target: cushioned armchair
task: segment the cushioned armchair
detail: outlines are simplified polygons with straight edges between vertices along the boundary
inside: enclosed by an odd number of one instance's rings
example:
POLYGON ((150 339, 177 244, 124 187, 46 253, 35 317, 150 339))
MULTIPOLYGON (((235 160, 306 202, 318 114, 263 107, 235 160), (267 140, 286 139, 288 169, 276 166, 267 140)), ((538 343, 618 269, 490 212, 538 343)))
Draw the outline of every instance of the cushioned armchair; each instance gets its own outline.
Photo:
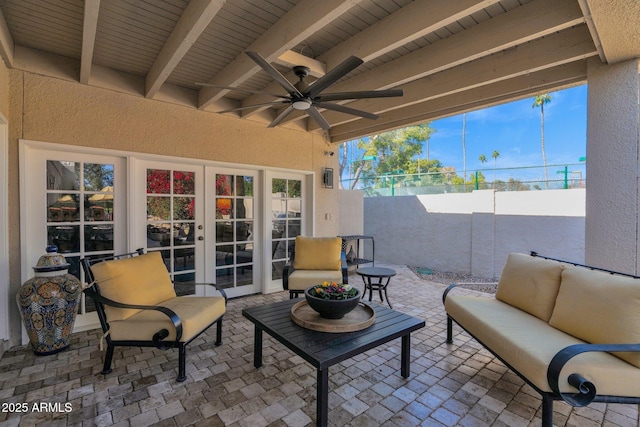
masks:
POLYGON ((291 253, 289 262, 283 267, 283 286, 285 290, 289 290, 290 298, 296 297, 309 287, 327 280, 347 284, 348 280, 346 256, 342 249, 342 239, 337 237, 313 237, 297 236, 294 249, 291 253))
POLYGON ((179 361, 177 381, 185 381, 186 346, 197 337, 215 323, 217 323, 216 345, 221 345, 222 318, 226 310, 226 295, 222 289, 218 289, 222 296, 216 297, 177 296, 160 252, 144 254, 141 249, 134 253, 98 259, 81 259, 87 282, 92 285, 83 292, 96 301, 96 308, 107 344, 107 348, 102 374, 110 373, 115 346, 131 346, 154 347, 161 349, 179 348, 179 361))

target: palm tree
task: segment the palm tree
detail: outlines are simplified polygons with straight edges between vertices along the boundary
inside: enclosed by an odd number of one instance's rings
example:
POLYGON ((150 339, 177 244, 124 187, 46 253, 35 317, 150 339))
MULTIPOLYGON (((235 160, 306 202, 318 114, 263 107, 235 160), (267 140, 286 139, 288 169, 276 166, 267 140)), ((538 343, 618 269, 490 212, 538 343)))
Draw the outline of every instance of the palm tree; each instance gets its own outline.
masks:
POLYGON ((494 150, 491 156, 494 160, 494 187, 495 185, 496 175, 497 159, 500 155, 500 153, 496 150, 494 150))
POLYGON ((482 153, 479 157, 479 159, 483 165, 486 161, 487 163, 487 159, 485 155, 483 154, 482 153))
POLYGON ((535 96, 534 101, 532 108, 540 107, 541 111, 541 145, 542 155, 545 177, 545 181, 546 189, 548 189, 548 174, 547 167, 545 150, 544 141, 544 105, 549 103, 551 100, 551 96, 548 94, 543 94, 535 96))
POLYGON ((464 191, 466 192, 467 173, 466 164, 466 140, 465 142, 466 136, 466 113, 463 113, 463 117, 462 138, 462 143, 463 163, 464 177, 463 181, 464 185, 464 191))

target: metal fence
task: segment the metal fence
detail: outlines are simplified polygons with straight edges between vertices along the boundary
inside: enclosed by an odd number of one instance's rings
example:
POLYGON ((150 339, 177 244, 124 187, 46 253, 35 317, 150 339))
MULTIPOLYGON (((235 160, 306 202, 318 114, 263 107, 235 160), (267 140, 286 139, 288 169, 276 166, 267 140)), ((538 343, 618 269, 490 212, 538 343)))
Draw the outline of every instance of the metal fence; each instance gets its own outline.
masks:
POLYGON ((494 189, 498 191, 531 191, 551 189, 562 189, 585 188, 586 182, 586 167, 585 163, 547 165, 546 169, 542 166, 534 166, 511 168, 490 168, 467 171, 466 178, 455 171, 428 172, 413 174, 389 174, 373 176, 362 176, 357 181, 353 179, 341 179, 341 188, 352 189, 352 182, 356 183, 353 189, 363 190, 366 196, 388 196, 457 193, 469 192, 480 189, 494 189))

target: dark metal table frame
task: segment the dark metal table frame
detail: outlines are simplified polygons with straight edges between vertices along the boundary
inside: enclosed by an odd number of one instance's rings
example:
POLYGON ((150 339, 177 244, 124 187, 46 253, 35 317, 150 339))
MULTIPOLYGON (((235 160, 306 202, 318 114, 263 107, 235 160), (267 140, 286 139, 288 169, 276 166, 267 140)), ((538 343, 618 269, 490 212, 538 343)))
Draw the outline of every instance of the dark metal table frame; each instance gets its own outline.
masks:
POLYGON ((395 276, 396 274, 395 270, 389 268, 379 267, 365 267, 357 270, 356 273, 362 277, 364 285, 364 289, 362 297, 364 299, 368 289, 369 293, 369 301, 372 301, 372 295, 374 290, 378 290, 382 302, 386 301, 390 308, 393 308, 388 298, 387 290, 391 277, 395 276), (378 279, 377 283, 372 282, 372 279, 378 279), (382 294, 384 290, 384 299, 382 294), (382 282, 386 279, 385 283, 382 282))
POLYGON ((397 338, 401 338, 401 374, 404 379, 410 376, 410 333, 425 326, 425 321, 377 304, 371 305, 375 312, 376 319, 373 325, 361 331, 342 333, 317 332, 296 325, 290 318, 291 307, 301 299, 293 299, 275 303, 243 309, 242 314, 255 325, 254 344, 254 365, 257 369, 262 366, 262 332, 264 331, 315 367, 317 371, 317 400, 316 417, 318 426, 326 427, 328 420, 328 394, 329 390, 328 367, 397 338))

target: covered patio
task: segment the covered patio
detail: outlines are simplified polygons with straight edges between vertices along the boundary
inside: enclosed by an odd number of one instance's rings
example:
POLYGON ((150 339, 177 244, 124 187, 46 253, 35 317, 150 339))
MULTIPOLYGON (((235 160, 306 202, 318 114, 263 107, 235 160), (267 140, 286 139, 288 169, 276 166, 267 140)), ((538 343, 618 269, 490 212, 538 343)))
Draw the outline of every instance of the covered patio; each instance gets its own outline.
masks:
MULTIPOLYGON (((0 363, 0 400, 4 402, 25 402, 30 405, 44 401, 73 404, 73 410, 68 413, 0 413, 0 426, 36 425, 119 426, 277 426, 300 427, 315 424, 316 382, 314 367, 265 334, 264 364, 259 370, 253 367, 253 325, 240 314, 243 308, 288 299, 288 291, 229 300, 224 326, 224 343, 219 348, 214 345, 214 331, 208 332, 193 343, 187 361, 187 380, 181 384, 175 381, 177 352, 135 348, 116 351, 114 372, 105 376, 100 374, 103 354, 99 351, 100 331, 94 330, 74 334, 70 351, 51 356, 35 357, 28 348, 7 351, 0 363)), ((411 375, 406 381, 399 375, 400 339, 395 340, 330 368, 329 426, 507 426, 511 427, 540 425, 540 396, 459 328, 455 329, 454 344, 445 344, 445 318, 441 298, 445 285, 421 279, 407 266, 387 265, 398 272, 389 288, 389 295, 395 309, 426 320, 426 327, 412 334, 411 375)), ((637 405, 595 403, 585 408, 573 408, 562 402, 554 402, 554 426, 633 426, 639 422, 637 405)), ((350 281, 362 289, 360 277, 351 272, 350 281)), ((478 291, 467 290, 471 294, 481 295, 478 291)))

